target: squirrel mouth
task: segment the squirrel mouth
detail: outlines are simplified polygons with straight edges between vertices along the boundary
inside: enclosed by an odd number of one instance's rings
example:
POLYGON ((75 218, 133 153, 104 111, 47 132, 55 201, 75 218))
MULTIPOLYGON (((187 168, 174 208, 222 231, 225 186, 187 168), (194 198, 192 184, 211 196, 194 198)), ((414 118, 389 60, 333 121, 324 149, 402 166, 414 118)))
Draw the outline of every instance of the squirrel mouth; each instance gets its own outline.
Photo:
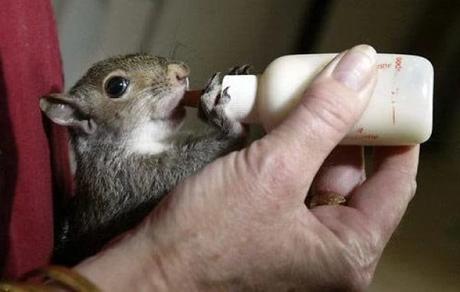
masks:
POLYGON ((171 120, 175 121, 183 119, 185 117, 186 113, 185 105, 183 105, 182 100, 185 94, 185 88, 181 88, 183 89, 169 96, 165 96, 161 102, 160 108, 162 108, 164 115, 159 119, 164 120, 171 120))
POLYGON ((188 78, 186 78, 186 84, 179 96, 180 97, 175 100, 176 104, 175 105, 170 113, 170 119, 175 120, 183 119, 184 118, 186 114, 186 110, 184 105, 182 103, 182 99, 184 98, 188 85, 188 78))

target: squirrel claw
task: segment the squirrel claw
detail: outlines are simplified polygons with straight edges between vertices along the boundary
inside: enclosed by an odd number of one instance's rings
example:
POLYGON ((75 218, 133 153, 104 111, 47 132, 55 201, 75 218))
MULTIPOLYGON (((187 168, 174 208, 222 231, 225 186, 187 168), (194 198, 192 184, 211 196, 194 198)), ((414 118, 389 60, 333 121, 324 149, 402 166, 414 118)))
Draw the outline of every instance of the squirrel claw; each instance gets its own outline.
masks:
POLYGON ((228 92, 229 88, 230 87, 227 87, 223 89, 221 94, 219 98, 218 99, 217 104, 222 105, 228 104, 230 102, 231 98, 231 97, 228 92))
POLYGON ((223 132, 225 136, 241 136, 244 132, 244 128, 239 122, 234 120, 227 116, 225 109, 226 104, 230 103, 231 97, 228 92, 229 87, 227 87, 221 91, 222 87, 221 73, 215 73, 210 79, 206 88, 205 89, 200 101, 200 105, 198 115, 200 118, 223 132))
POLYGON ((236 66, 230 69, 228 73, 228 75, 245 75, 249 74, 249 73, 251 69, 251 65, 247 64, 240 66, 236 66))

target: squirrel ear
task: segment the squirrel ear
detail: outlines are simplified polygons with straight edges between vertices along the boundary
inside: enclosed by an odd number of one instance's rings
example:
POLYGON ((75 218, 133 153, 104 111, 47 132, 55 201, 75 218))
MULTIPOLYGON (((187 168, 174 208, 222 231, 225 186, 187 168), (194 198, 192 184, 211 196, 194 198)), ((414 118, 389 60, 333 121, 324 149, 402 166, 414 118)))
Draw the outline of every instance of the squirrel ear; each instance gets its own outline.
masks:
POLYGON ((88 134, 94 133, 96 129, 96 125, 94 121, 90 118, 85 116, 82 112, 77 104, 70 98, 64 94, 50 94, 52 95, 45 96, 40 99, 40 107, 43 112, 54 122, 59 125, 73 127, 78 128, 82 130, 88 134))

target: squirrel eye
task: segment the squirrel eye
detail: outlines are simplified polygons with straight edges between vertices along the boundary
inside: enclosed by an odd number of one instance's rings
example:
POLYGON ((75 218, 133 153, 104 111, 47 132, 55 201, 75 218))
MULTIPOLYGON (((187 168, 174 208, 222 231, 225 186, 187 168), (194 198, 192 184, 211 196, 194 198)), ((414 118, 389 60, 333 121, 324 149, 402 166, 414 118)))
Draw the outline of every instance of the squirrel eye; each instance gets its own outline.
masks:
POLYGON ((119 76, 115 76, 111 78, 106 82, 105 86, 105 90, 109 97, 112 98, 118 98, 122 96, 125 92, 129 84, 129 80, 123 77, 119 76))

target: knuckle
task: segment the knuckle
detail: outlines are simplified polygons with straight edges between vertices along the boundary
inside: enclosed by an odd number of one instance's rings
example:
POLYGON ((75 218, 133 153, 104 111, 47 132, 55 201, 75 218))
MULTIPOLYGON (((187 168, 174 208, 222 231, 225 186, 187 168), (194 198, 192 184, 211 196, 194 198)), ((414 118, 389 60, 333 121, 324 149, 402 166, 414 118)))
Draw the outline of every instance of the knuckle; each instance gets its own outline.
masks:
POLYGON ((253 143, 247 150, 246 155, 247 155, 246 160, 248 163, 249 175, 254 178, 254 182, 266 193, 271 193, 280 190, 284 193, 290 192, 286 187, 290 181, 292 181, 295 174, 292 165, 289 161, 287 155, 283 155, 282 151, 265 151, 265 148, 270 145, 265 145, 265 141, 259 140, 253 143))
POLYGON ((342 238, 342 242, 345 244, 347 252, 345 253, 348 266, 346 270, 348 271, 343 280, 348 287, 350 291, 364 291, 371 283, 376 266, 382 252, 382 239, 381 235, 377 230, 367 227, 367 225, 363 223, 359 227, 355 233, 347 233, 348 237, 342 238), (361 240, 357 240, 358 237, 361 240))
POLYGON ((355 108, 356 102, 352 102, 351 99, 350 93, 343 90, 333 84, 326 84, 323 82, 314 84, 308 89, 300 104, 303 107, 315 118, 322 122, 327 127, 337 132, 342 133, 350 127, 351 127, 355 117, 355 108))
POLYGON ((350 273, 350 276, 346 284, 347 288, 346 291, 366 291, 372 280, 372 273, 366 273, 361 272, 357 273, 350 273))
POLYGON ((348 287, 346 291, 365 291, 372 281, 373 275, 375 268, 375 264, 372 265, 366 264, 369 261, 361 262, 355 260, 347 270, 347 272, 343 281, 346 287, 348 287))
POLYGON ((413 178, 409 180, 409 189, 410 199, 411 199, 415 196, 417 188, 417 182, 415 177, 411 177, 413 178))
POLYGON ((393 168, 389 167, 385 170, 389 173, 389 177, 391 176, 395 178, 395 186, 400 185, 394 190, 404 195, 400 198, 404 201, 400 203, 404 205, 414 197, 417 189, 416 172, 413 170, 409 170, 398 168, 393 168))
POLYGON ((413 175, 409 175, 405 173, 400 173, 400 185, 399 189, 395 190, 400 194, 399 198, 399 206, 398 213, 403 213, 407 206, 414 197, 416 192, 417 187, 417 183, 415 178, 413 175))
POLYGON ((371 230, 368 228, 361 228, 360 235, 354 234, 347 244, 349 248, 349 252, 351 255, 353 264, 356 269, 361 272, 367 270, 374 265, 378 261, 378 256, 381 252, 381 237, 379 233, 375 230, 371 230), (360 238, 362 239, 356 242, 356 238, 360 238))

